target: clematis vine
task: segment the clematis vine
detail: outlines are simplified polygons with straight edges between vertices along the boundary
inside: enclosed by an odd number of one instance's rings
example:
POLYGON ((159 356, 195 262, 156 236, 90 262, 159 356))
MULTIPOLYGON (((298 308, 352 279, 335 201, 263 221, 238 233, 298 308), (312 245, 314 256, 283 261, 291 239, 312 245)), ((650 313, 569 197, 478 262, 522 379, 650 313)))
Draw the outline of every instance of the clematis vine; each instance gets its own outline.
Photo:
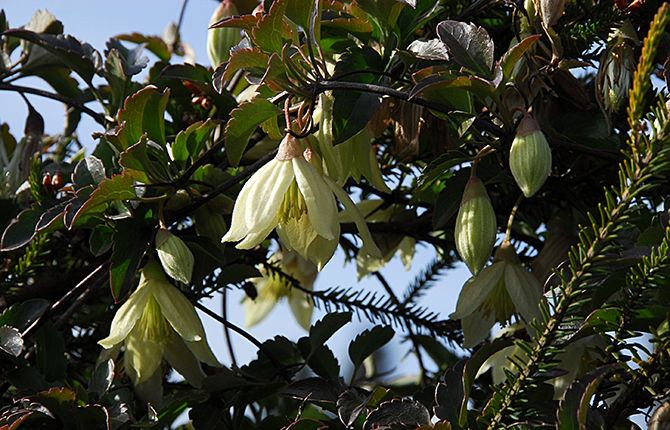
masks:
POLYGON ((529 271, 522 267, 515 250, 510 241, 505 239, 499 247, 494 256, 494 261, 491 265, 484 268, 478 275, 471 278, 465 283, 460 293, 455 312, 450 315, 450 319, 460 319, 465 339, 464 347, 469 348, 473 347, 485 339, 495 323, 508 324, 513 316, 528 323, 536 319, 541 320, 539 304, 542 297, 542 288, 539 282, 529 271))
POLYGON ((248 249, 258 245, 275 229, 282 243, 290 250, 295 250, 305 258, 314 262, 320 271, 333 255, 337 246, 340 232, 335 195, 347 209, 355 212, 355 221, 364 244, 365 251, 381 258, 381 253, 374 243, 364 219, 346 192, 327 176, 323 176, 314 165, 321 166, 320 160, 315 160, 318 156, 309 149, 304 151, 301 143, 288 133, 280 144, 276 157, 256 172, 243 187, 234 206, 230 230, 222 237, 222 242, 231 242, 240 241, 235 247, 242 249, 248 249))
MULTIPOLYGON (((246 327, 251 327, 265 318, 279 300, 287 298, 293 314, 300 326, 306 330, 310 328, 313 309, 313 303, 307 294, 290 286, 287 279, 263 265, 257 265, 258 270, 262 273, 262 277, 247 279, 256 287, 257 295, 254 299, 247 297, 243 300, 246 327)), ((290 251, 280 244, 281 248, 268 259, 268 263, 277 266, 282 272, 298 281, 301 287, 308 290, 312 290, 318 273, 316 265, 312 262, 305 259, 295 251, 290 251)))
POLYGON ((139 287, 118 310, 113 319, 109 336, 98 342, 109 351, 101 358, 107 358, 118 353, 122 345, 125 349, 124 358, 125 372, 131 379, 140 397, 154 404, 158 403, 162 397, 162 375, 160 367, 163 358, 193 386, 199 387, 205 376, 199 362, 217 367, 221 366, 208 345, 202 324, 191 302, 175 287, 168 281, 158 263, 151 260, 141 272, 139 287))

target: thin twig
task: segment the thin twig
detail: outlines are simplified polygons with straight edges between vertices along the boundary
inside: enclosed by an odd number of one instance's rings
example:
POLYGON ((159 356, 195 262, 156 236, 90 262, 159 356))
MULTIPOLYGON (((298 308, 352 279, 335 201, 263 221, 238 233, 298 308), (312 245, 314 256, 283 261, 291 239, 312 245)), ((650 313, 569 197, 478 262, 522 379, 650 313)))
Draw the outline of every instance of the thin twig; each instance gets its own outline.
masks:
MULTIPOLYGON (((225 340, 228 348, 231 361, 233 366, 237 367, 237 363, 230 335, 230 330, 228 326, 224 324, 223 327, 225 340)), ((228 288, 224 287, 222 291, 222 316, 224 320, 228 321, 227 312, 227 294, 228 288)))
POLYGON ((258 348, 270 361, 287 383, 292 383, 291 379, 285 374, 286 366, 280 363, 274 355, 259 341, 246 331, 231 323, 225 319, 199 303, 195 302, 194 306, 209 316, 230 329, 234 331, 246 339, 258 348))
POLYGON ((77 109, 93 118, 98 123, 106 127, 108 121, 105 116, 92 110, 84 105, 68 97, 62 96, 62 95, 34 88, 14 85, 0 82, 0 90, 13 91, 23 94, 25 93, 32 94, 59 101, 69 106, 77 109))

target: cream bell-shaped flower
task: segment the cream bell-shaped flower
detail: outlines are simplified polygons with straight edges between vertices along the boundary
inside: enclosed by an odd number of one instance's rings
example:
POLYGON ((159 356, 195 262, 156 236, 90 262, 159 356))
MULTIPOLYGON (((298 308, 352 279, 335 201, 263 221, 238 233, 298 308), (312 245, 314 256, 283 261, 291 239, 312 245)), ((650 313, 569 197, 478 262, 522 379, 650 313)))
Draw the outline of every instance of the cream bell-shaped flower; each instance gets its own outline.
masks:
MULTIPOLYGON (((265 318, 279 300, 287 297, 290 307, 297 322, 306 330, 310 328, 313 309, 313 303, 307 294, 297 289, 291 287, 286 278, 262 265, 256 266, 263 276, 247 279, 256 287, 257 297, 253 300, 247 296, 243 301, 245 316, 245 323, 247 327, 251 327, 265 318)), ((268 259, 268 263, 279 268, 287 275, 299 281, 301 287, 311 291, 318 273, 316 265, 312 262, 305 259, 295 251, 291 251, 282 246, 268 259)))
POLYGON ((126 373, 130 377, 140 396, 153 403, 160 401, 162 393, 160 366, 163 358, 193 386, 199 387, 206 376, 200 365, 200 361, 216 367, 221 366, 208 345, 203 327, 192 303, 175 287, 166 278, 159 263, 151 260, 141 272, 140 282, 137 289, 118 310, 113 319, 109 336, 98 342, 107 350, 117 351, 122 344, 125 348, 124 360, 126 373))
MULTIPOLYGON (((340 233, 340 225, 337 216, 338 212, 335 194, 346 207, 355 206, 346 193, 331 179, 323 175, 304 157, 302 144, 288 133, 280 145, 276 157, 256 172, 243 187, 235 203, 230 230, 222 237, 222 242, 240 241, 235 247, 242 249, 250 249, 260 244, 275 228, 282 242, 288 249, 296 251, 305 258, 314 262, 320 271, 332 256, 337 246, 340 233)), ((378 252, 359 210, 360 219, 357 225, 362 238, 368 252, 378 252)), ((304 152, 313 158, 317 156, 309 150, 304 152)), ((320 161, 313 164, 321 165, 320 161)))
POLYGON ((509 241, 505 239, 494 255, 494 261, 491 265, 486 267, 476 276, 469 279, 464 285, 459 296, 455 312, 450 315, 450 319, 460 319, 465 339, 464 347, 471 348, 483 341, 489 333, 496 321, 507 325, 513 316, 528 323, 536 319, 541 320, 541 314, 539 306, 542 295, 542 288, 539 282, 531 273, 521 266, 514 247, 509 241))

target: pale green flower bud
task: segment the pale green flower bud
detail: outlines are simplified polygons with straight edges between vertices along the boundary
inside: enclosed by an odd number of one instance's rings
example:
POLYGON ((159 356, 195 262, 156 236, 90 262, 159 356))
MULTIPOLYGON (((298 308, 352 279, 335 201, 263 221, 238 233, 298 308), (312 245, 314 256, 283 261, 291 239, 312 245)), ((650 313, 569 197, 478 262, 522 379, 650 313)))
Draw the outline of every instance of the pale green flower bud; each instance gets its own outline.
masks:
POLYGON ((194 258, 192 253, 183 241, 166 229, 161 229, 157 232, 155 240, 157 252, 163 268, 168 275, 174 279, 186 283, 190 283, 194 265, 194 258))
MULTIPOLYGON (((230 58, 230 50, 238 44, 241 40, 242 36, 239 28, 227 27, 220 27, 216 28, 210 28, 208 31, 207 52, 211 63, 214 68, 218 67, 222 63, 227 62, 230 58)), ((239 14, 237 8, 230 0, 224 0, 219 5, 213 14, 210 21, 210 26, 225 18, 239 14)))
POLYGON ((517 129, 517 133, 511 147, 509 160, 511 172, 516 182, 526 197, 531 197, 539 190, 546 180, 551 170, 551 152, 545 136, 534 119, 526 113, 522 119, 517 129))
POLYGON ((485 187, 481 180, 473 176, 466 185, 456 222, 455 233, 455 239, 457 251, 472 273, 476 276, 485 265, 489 258, 495 242, 497 230, 496 217, 485 187))

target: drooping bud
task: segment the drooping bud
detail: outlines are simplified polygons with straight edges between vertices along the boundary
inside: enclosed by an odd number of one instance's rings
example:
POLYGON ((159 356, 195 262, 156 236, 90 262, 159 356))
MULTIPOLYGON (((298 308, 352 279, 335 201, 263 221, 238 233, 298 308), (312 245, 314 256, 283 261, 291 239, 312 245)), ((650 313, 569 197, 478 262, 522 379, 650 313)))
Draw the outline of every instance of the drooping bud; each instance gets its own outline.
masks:
MULTIPOLYGON (((217 27, 208 29, 207 51, 211 63, 214 68, 218 67, 222 63, 227 62, 230 58, 230 50, 241 41, 242 36, 239 28, 229 27, 217 27)), ((238 14, 237 7, 229 0, 224 0, 219 5, 213 14, 210 21, 210 27, 225 18, 231 17, 238 14)))
POLYGON ((497 230, 496 217, 485 187, 481 180, 473 176, 466 185, 456 221, 455 234, 455 240, 457 251, 470 270, 476 276, 482 270, 489 258, 495 242, 497 230))
POLYGON ((190 283, 194 265, 194 258, 192 253, 183 241, 166 229, 162 228, 157 232, 155 240, 156 248, 162 267, 169 276, 176 280, 186 283, 190 283))
POLYGON ((540 129, 536 121, 526 112, 517 129, 517 133, 511 147, 509 161, 512 174, 516 182, 526 197, 530 197, 534 195, 544 183, 548 176, 551 170, 551 151, 544 134, 540 129))
POLYGON ((625 20, 617 27, 612 29, 608 37, 607 49, 603 52, 597 76, 597 86, 604 109, 613 114, 619 109, 632 87, 633 77, 636 67, 633 51, 633 46, 639 46, 640 42, 630 20, 625 20))

